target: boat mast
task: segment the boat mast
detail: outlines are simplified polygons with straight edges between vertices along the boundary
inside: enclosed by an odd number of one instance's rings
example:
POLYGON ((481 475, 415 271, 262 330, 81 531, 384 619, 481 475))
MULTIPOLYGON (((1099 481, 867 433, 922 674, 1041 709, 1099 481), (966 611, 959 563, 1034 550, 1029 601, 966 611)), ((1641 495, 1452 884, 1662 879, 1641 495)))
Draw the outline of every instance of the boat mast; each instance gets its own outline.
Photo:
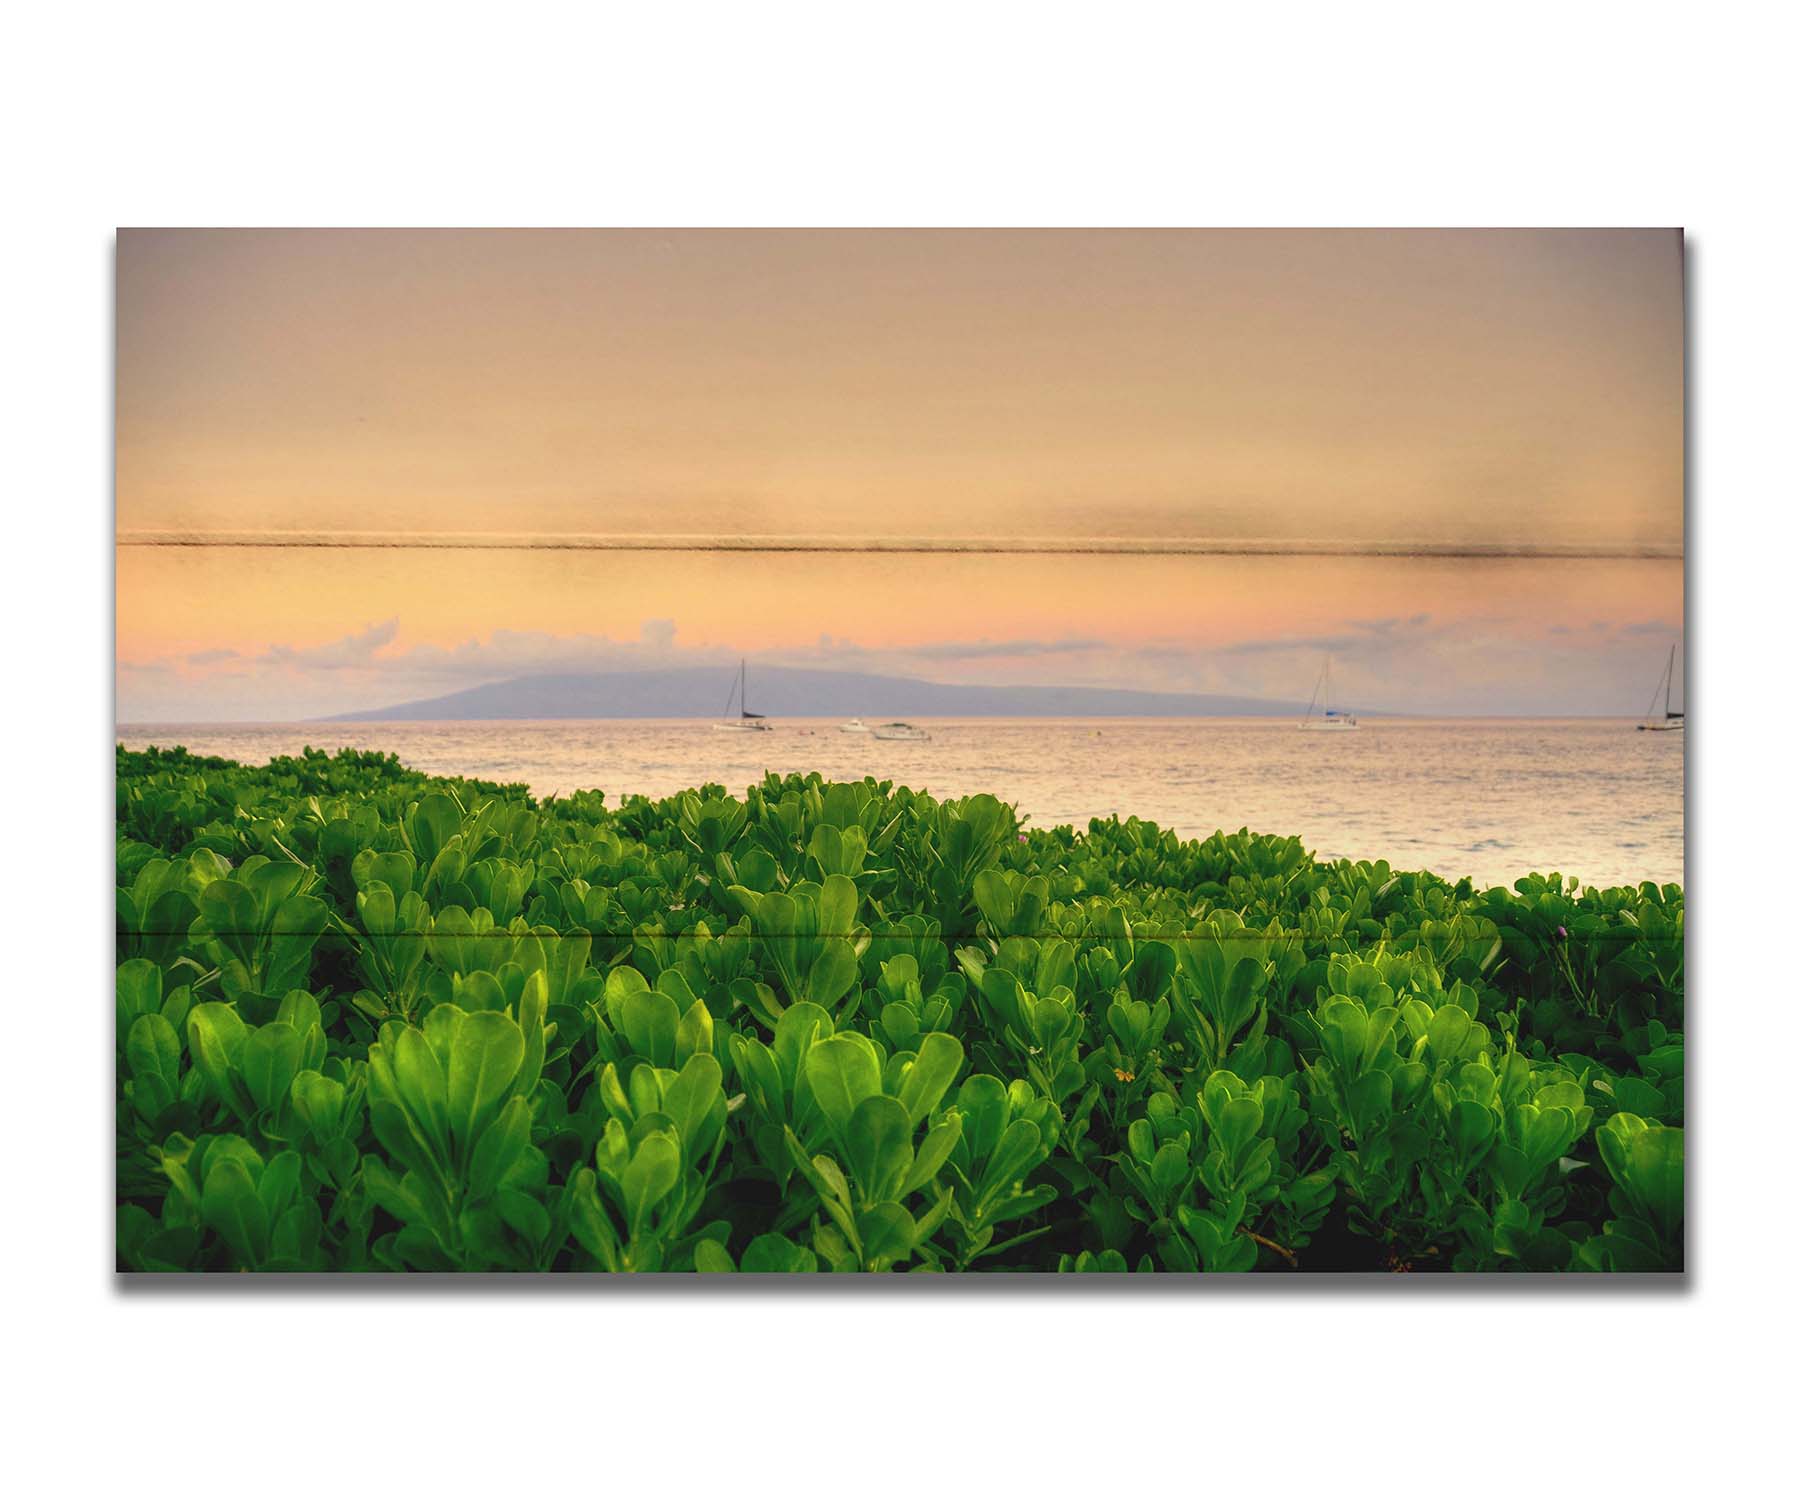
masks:
MULTIPOLYGON (((738 699, 740 707, 740 721, 761 721, 766 717, 762 714, 751 711, 747 708, 747 660, 740 660, 740 677, 738 689, 738 699)), ((766 727, 759 722, 754 727, 766 727)))
POLYGON ((1303 725, 1309 722, 1314 708, 1317 704, 1321 687, 1329 670, 1329 656, 1320 678, 1316 680, 1314 692, 1302 721, 1303 725))
MULTIPOLYGON (((1668 717, 1669 703, 1672 690, 1672 671, 1675 649, 1672 645, 1669 659, 1663 674, 1659 674, 1659 681, 1664 684, 1665 691, 1664 696, 1665 700, 1664 719, 1668 717)), ((1653 688, 1652 699, 1646 710, 1645 721, 1652 721, 1655 717, 1655 696, 1653 688)))

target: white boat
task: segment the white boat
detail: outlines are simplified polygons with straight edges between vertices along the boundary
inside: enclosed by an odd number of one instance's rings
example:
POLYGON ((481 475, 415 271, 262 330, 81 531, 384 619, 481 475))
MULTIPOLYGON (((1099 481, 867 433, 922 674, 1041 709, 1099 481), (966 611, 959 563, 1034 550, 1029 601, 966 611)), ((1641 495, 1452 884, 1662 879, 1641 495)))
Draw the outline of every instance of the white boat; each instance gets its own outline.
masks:
POLYGON ((854 718, 840 726, 840 732, 851 734, 870 734, 870 728, 859 718, 854 718))
POLYGON ((727 702, 724 719, 713 726, 717 730, 732 732, 768 732, 772 727, 762 715, 749 711, 745 705, 744 689, 745 685, 745 662, 741 660, 739 677, 734 685, 727 702), (734 717, 731 712, 733 701, 738 705, 739 713, 734 717))
POLYGON ((1684 711, 1672 711, 1670 707, 1676 647, 1672 645, 1664 673, 1659 677, 1657 686, 1661 689, 1663 708, 1660 718, 1655 715, 1655 692, 1644 720, 1636 725, 1637 730, 1655 732, 1676 732, 1684 730, 1685 720, 1684 711))
POLYGON ((874 727, 870 732, 876 740, 928 741, 930 737, 926 731, 903 721, 895 721, 874 727))
POLYGON ((1306 714, 1299 727, 1308 730, 1344 732, 1357 729, 1358 723, 1354 714, 1344 710, 1335 710, 1330 707, 1330 685, 1329 678, 1331 661, 1328 656, 1306 714), (1314 716, 1314 707, 1322 707, 1322 714, 1314 716))

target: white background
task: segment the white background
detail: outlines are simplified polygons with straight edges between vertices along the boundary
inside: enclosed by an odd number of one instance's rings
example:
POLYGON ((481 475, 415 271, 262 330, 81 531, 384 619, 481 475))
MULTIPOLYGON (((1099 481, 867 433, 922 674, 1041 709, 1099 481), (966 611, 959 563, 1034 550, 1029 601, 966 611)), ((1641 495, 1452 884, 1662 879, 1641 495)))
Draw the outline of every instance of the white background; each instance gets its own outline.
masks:
POLYGON ((457 1494, 565 1482, 574 1492, 930 1494, 1122 1491, 1668 1495, 1779 1484, 1790 1418, 1795 1199, 1793 826, 1795 274, 1791 45, 1770 5, 1287 5, 1226 11, 1134 5, 184 5, 16 11, 8 28, 4 115, 6 641, 16 722, 1 783, 7 955, 1 1064, 7 1469, 18 1494, 457 1494), (123 1292, 111 1274, 111 242, 115 224, 827 224, 1686 225, 1691 238, 1690 718, 1691 1255, 1686 1287, 1661 1295, 1576 1280, 1492 1289, 1397 1277, 1363 1289, 971 1283, 730 1295, 641 1286, 336 1288, 271 1295, 246 1282, 176 1295, 123 1292))

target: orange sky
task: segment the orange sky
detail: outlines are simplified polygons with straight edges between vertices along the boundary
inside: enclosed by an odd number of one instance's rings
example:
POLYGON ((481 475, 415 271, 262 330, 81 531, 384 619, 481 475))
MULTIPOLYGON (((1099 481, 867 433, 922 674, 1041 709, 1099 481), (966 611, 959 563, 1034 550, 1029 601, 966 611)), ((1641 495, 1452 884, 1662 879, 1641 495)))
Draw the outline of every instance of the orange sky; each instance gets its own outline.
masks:
POLYGON ((1681 625, 1683 317, 1679 234, 1671 232, 123 232, 118 269, 118 628, 121 718, 280 716, 386 703, 542 660, 611 659, 597 638, 679 652, 743 652, 983 680, 1105 681, 1302 695, 1321 641, 1350 647, 1343 671, 1386 705, 1524 711, 1640 699, 1638 655, 1681 625), (1206 558, 729 556, 701 554, 150 549, 129 544, 142 535, 266 532, 505 533, 1277 539, 1651 551, 1676 561, 1486 563, 1206 558))

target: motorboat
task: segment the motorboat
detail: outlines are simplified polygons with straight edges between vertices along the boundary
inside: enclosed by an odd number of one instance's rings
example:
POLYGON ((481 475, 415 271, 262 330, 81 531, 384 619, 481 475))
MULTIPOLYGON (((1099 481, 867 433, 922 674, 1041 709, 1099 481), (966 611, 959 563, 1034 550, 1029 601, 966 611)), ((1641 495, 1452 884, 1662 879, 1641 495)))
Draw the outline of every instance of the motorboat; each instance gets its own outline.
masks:
POLYGON ((931 736, 924 730, 903 721, 893 721, 875 727, 869 731, 874 739, 897 741, 927 741, 931 736))

